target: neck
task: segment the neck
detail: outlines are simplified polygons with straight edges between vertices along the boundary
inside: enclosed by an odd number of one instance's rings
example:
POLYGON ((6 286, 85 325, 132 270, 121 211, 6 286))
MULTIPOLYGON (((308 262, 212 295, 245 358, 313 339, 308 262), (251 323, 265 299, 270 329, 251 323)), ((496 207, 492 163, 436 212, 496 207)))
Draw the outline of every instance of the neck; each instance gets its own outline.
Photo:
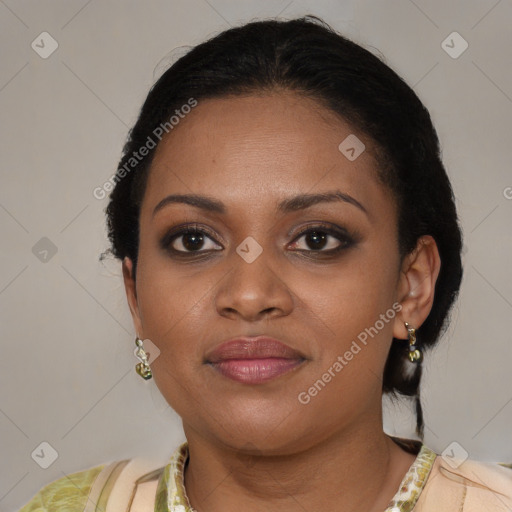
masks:
POLYGON ((189 462, 185 470, 186 492, 192 506, 199 512, 225 512, 243 510, 249 512, 265 509, 286 512, 302 508, 306 510, 330 510, 382 512, 396 492, 403 477, 416 456, 404 452, 382 430, 381 422, 377 429, 375 425, 364 427, 360 424, 351 429, 346 429, 320 442, 284 455, 244 454, 202 437, 188 426, 183 424, 189 447, 189 462))

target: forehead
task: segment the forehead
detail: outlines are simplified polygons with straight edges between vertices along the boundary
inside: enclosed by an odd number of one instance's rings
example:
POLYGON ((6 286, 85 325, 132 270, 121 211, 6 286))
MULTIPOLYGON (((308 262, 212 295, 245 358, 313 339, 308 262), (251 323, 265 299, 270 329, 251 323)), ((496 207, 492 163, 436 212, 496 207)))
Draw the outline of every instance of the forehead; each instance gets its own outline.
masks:
POLYGON ((319 192, 335 188, 356 197, 362 202, 377 204, 379 195, 389 201, 389 194, 376 177, 377 164, 372 154, 373 142, 366 136, 356 131, 351 125, 316 101, 293 91, 202 100, 190 113, 186 115, 160 143, 152 163, 142 209, 153 207, 168 193, 203 193, 220 198, 235 208, 262 205, 294 194, 319 192), (339 147, 348 137, 355 137, 365 144, 365 150, 354 160, 349 160, 339 147))

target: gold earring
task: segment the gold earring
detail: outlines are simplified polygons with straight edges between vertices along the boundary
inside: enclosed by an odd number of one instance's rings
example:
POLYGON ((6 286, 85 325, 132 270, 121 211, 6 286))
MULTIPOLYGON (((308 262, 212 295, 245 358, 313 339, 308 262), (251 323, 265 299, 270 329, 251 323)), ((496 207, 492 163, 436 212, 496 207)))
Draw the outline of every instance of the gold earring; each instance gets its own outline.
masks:
POLYGON ((143 379, 147 380, 152 378, 152 374, 151 369, 148 363, 148 358, 146 353, 143 347, 143 341, 137 336, 135 340, 135 343, 137 347, 134 352, 135 355, 141 362, 135 366, 136 371, 143 379))
POLYGON ((419 363, 422 357, 422 352, 415 346, 416 340, 416 331, 414 328, 410 327, 408 323, 404 322, 406 327, 408 331, 409 349, 408 355, 411 362, 415 362, 419 363))

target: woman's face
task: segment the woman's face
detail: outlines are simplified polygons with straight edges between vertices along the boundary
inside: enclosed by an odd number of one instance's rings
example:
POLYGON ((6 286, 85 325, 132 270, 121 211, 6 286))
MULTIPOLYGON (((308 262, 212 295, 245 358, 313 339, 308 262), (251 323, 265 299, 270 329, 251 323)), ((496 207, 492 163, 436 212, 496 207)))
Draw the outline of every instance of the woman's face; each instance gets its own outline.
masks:
POLYGON ((280 453, 312 445, 350 426, 380 419, 383 370, 394 332, 403 332, 403 322, 395 315, 400 297, 400 260, 398 251, 396 210, 390 191, 377 180, 371 141, 315 102, 291 91, 266 95, 203 100, 161 142, 155 154, 141 208, 139 253, 136 280, 136 297, 128 292, 138 336, 152 341, 161 352, 151 365, 154 378, 164 397, 183 419, 184 429, 236 449, 250 443, 269 452, 280 453), (288 372, 262 382, 241 382, 226 376, 206 361, 208 354, 221 343, 234 337, 260 335, 276 338, 302 355, 304 360, 288 372), (171 194, 205 196, 223 206, 223 212, 170 201, 155 211, 155 207, 171 194), (355 160, 351 151, 340 152, 340 143, 354 133, 367 147, 355 160), (327 201, 291 201, 295 196, 339 193, 342 199, 327 201), (205 233, 173 237, 176 228, 193 227, 205 233), (318 233, 300 234, 313 227, 318 233), (289 208, 277 208, 287 200, 289 208))

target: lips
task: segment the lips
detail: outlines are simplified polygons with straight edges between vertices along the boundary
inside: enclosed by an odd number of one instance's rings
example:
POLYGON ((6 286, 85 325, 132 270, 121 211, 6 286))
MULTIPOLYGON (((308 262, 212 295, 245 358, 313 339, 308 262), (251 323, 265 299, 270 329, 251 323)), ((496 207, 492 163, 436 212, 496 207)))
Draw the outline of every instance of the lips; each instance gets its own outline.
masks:
POLYGON ((225 360, 236 359, 256 359, 273 358, 296 359, 305 359, 302 354, 274 338, 260 336, 258 337, 246 337, 234 339, 223 343, 217 347, 206 356, 207 361, 213 363, 225 360))
POLYGON ((257 337, 246 337, 229 340, 223 343, 207 354, 206 362, 223 375, 236 381, 253 384, 261 383, 282 375, 301 365, 306 359, 302 353, 275 339, 262 336, 257 337))

